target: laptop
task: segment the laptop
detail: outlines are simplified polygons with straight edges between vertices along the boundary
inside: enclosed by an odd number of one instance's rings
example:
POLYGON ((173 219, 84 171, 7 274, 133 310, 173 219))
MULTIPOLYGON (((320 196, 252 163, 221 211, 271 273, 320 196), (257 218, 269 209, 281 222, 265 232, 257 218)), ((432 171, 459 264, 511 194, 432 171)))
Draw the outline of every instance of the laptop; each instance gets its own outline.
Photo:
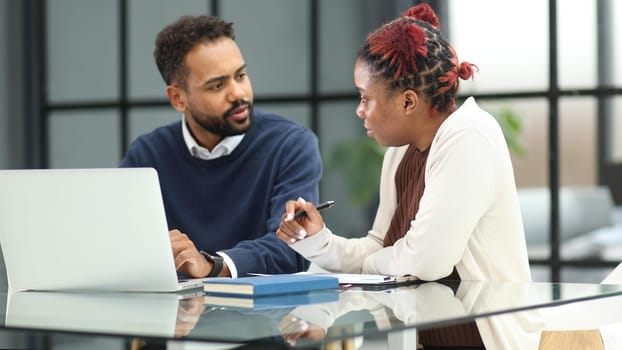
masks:
POLYGON ((5 262, 10 291, 37 290, 92 290, 158 292, 174 292, 202 287, 202 279, 191 279, 180 282, 177 277, 157 172, 151 168, 113 168, 101 169, 0 170, 0 244, 5 262))

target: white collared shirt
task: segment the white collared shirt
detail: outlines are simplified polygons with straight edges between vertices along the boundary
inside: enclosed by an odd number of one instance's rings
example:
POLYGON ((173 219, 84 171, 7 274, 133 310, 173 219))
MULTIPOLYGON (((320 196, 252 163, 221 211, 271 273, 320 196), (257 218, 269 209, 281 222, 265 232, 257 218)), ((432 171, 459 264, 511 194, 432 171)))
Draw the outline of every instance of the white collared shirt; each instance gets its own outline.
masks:
MULTIPOLYGON (((184 141, 191 155, 194 157, 205 160, 209 160, 214 159, 231 154, 244 138, 245 134, 226 137, 221 140, 211 151, 199 145, 190 132, 186 123, 185 116, 182 116, 182 133, 184 141)), ((238 274, 237 269, 231 258, 226 254, 222 252, 217 252, 217 254, 221 256, 229 269, 232 278, 237 278, 238 274)))
POLYGON ((225 137, 216 145, 212 151, 210 151, 206 148, 199 145, 192 135, 186 123, 185 117, 182 117, 182 134, 186 145, 191 155, 194 157, 206 160, 214 159, 231 154, 244 138, 245 134, 225 137))

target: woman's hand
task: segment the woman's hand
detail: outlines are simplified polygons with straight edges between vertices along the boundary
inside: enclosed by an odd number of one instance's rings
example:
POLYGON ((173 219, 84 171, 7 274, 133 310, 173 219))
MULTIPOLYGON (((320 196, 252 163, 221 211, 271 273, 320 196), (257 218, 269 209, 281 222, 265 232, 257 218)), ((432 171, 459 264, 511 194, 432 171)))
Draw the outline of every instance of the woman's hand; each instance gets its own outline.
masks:
POLYGON ((286 204, 285 212, 276 233, 277 237, 288 244, 292 244, 307 237, 312 236, 321 230, 324 226, 324 221, 321 215, 312 203, 308 202, 301 198, 295 201, 288 201, 286 204), (299 212, 304 210, 305 214, 295 218, 295 213, 299 212))
POLYGON ((326 334, 326 330, 310 322, 308 322, 294 315, 290 314, 281 320, 279 324, 279 329, 283 338, 288 345, 295 346, 297 341, 302 340, 307 340, 318 341, 324 339, 326 334))

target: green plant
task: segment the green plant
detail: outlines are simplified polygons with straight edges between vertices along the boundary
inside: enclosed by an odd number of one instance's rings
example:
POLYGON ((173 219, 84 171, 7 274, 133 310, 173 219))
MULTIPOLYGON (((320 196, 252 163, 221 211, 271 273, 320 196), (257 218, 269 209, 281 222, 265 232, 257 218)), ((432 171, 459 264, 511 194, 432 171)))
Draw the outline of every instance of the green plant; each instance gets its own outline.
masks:
POLYGON ((514 111, 507 107, 503 107, 499 112, 495 114, 497 120, 500 125, 509 148, 513 152, 517 155, 524 156, 527 152, 520 142, 519 138, 523 128, 521 119, 514 111))
POLYGON ((360 207, 364 206, 377 195, 378 190, 381 166, 385 148, 378 145, 374 139, 366 136, 362 136, 351 139, 342 141, 336 144, 324 161, 325 168, 331 170, 338 170, 342 173, 349 196, 353 205, 360 207))

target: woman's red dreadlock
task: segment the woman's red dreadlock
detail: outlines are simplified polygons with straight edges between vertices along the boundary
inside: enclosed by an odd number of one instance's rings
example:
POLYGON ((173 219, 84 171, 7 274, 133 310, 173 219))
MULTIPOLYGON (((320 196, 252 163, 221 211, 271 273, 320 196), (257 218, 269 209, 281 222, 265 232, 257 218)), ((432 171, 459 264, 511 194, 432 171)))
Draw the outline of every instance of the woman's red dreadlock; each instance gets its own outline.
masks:
POLYGON ((416 67, 415 63, 418 55, 423 57, 427 56, 426 39, 425 33, 420 27, 411 25, 404 21, 396 21, 369 37, 370 54, 375 55, 379 55, 383 61, 388 61, 391 66, 396 65, 394 76, 396 80, 408 74, 409 68, 412 72, 416 72, 416 67))
POLYGON ((459 87, 459 79, 470 79, 478 67, 468 62, 459 62, 455 51, 443 37, 439 30, 440 24, 437 15, 428 4, 419 4, 404 12, 404 16, 396 19, 382 26, 368 36, 366 42, 359 52, 359 58, 368 63, 372 70, 382 78, 386 80, 390 88, 403 90, 412 89, 429 98, 434 108, 440 111, 446 111, 454 105, 454 100, 459 87))
POLYGON ((403 16, 413 17, 414 18, 426 22, 436 29, 436 30, 440 30, 440 23, 438 18, 436 14, 433 10, 429 5, 424 3, 425 4, 420 4, 409 9, 403 13, 403 16))
POLYGON ((449 49, 452 55, 452 63, 455 68, 450 70, 446 72, 446 74, 438 78, 439 82, 443 83, 441 88, 439 88, 439 92, 443 93, 454 87, 456 84, 458 77, 464 80, 471 78, 476 70, 478 69, 476 65, 466 62, 458 63, 457 55, 453 47, 449 46, 449 49))

